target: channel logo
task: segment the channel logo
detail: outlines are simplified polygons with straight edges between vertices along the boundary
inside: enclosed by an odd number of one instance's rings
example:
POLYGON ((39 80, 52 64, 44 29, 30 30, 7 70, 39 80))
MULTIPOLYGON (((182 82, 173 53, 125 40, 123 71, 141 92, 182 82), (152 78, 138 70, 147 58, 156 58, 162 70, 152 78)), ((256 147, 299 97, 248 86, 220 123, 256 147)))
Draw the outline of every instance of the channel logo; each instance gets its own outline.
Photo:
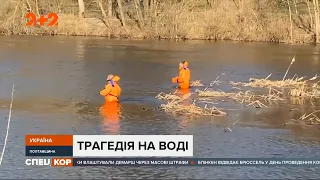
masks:
POLYGON ((71 158, 52 158, 52 166, 73 166, 73 159, 71 158))
POLYGON ((51 159, 26 159, 25 164, 29 166, 51 166, 51 159))
POLYGON ((73 166, 73 159, 71 158, 54 158, 50 159, 26 159, 25 164, 25 165, 30 166, 73 166))

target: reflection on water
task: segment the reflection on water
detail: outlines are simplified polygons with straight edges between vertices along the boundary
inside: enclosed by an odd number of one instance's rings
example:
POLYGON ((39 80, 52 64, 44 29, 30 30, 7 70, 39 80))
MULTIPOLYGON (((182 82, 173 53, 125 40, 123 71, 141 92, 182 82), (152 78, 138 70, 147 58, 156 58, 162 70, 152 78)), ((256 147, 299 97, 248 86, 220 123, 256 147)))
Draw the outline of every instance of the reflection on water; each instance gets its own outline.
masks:
POLYGON ((76 38, 76 53, 74 53, 78 56, 76 57, 82 58, 84 57, 85 47, 83 43, 83 39, 79 38, 76 38))
POLYGON ((100 113, 102 117, 103 123, 103 128, 105 133, 115 135, 120 134, 120 117, 121 113, 120 111, 120 107, 119 103, 105 103, 104 105, 100 107, 100 113))
MULTIPOLYGON (((10 36, 0 36, 0 145, 4 137, 12 84, 16 87, 13 105, 12 121, 4 163, 0 170, 0 178, 61 178, 65 179, 94 178, 136 178, 140 177, 148 179, 189 178, 223 178, 283 178, 319 178, 319 168, 291 168, 287 167, 275 168, 252 167, 248 168, 238 167, 225 169, 225 167, 187 168, 181 167, 177 168, 101 168, 103 167, 63 169, 47 167, 24 167, 25 134, 194 134, 194 157, 301 157, 320 156, 320 131, 318 126, 307 126, 300 123, 293 123, 290 119, 297 119, 306 113, 310 113, 320 108, 320 102, 297 98, 291 98, 283 103, 274 103, 266 108, 257 109, 213 99, 215 107, 223 108, 229 115, 225 117, 211 117, 175 115, 153 109, 166 101, 154 99, 159 92, 174 93, 176 89, 170 79, 178 74, 177 64, 182 60, 187 60, 192 71, 192 80, 201 79, 206 86, 219 75, 220 81, 247 81, 250 77, 265 78, 272 72, 270 79, 282 79, 285 72, 294 54, 296 54, 296 61, 290 69, 288 77, 296 75, 311 77, 320 72, 319 59, 319 47, 305 46, 274 45, 259 43, 212 43, 205 41, 180 42, 168 41, 107 40, 103 38, 74 37, 10 36), (104 99, 98 92, 104 87, 107 75, 111 73, 119 75, 122 91, 119 104, 104 104, 104 99), (224 132, 223 128, 231 126, 232 132, 224 132), (236 125, 230 126, 237 121, 236 125)), ((199 87, 181 91, 176 94, 181 97, 188 93, 205 87, 199 87)), ((224 91, 232 88, 223 84, 214 87, 224 91)), ((185 106, 193 103, 192 98, 182 101, 185 106)))

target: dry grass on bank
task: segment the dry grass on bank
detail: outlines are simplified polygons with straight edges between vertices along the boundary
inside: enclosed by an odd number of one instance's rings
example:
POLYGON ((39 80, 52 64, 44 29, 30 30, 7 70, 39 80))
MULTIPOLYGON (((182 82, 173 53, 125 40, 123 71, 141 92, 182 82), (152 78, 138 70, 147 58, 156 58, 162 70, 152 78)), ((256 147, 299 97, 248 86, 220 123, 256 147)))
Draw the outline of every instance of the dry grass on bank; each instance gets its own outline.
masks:
MULTIPOLYGON (((135 9, 132 4, 124 4, 124 10, 126 15, 126 27, 122 27, 119 20, 115 20, 115 13, 113 19, 108 19, 109 25, 102 23, 100 13, 90 13, 90 9, 87 9, 86 14, 89 18, 81 19, 77 18, 77 6, 75 5, 72 13, 68 13, 64 12, 59 14, 59 26, 50 28, 33 28, 25 27, 26 22, 24 9, 29 9, 21 4, 17 11, 22 11, 13 15, 15 7, 11 7, 3 18, 0 18, 0 32, 7 34, 49 34, 72 35, 85 35, 114 37, 137 38, 199 39, 226 40, 249 41, 286 42, 290 42, 290 21, 285 7, 279 9, 277 5, 268 1, 259 3, 258 7, 256 0, 245 0, 240 3, 233 1, 216 1, 210 7, 207 1, 203 0, 197 0, 193 1, 183 1, 179 2, 163 1, 159 3, 156 9, 150 9, 146 17, 141 19, 143 26, 138 27, 137 14, 135 9)), ((297 21, 293 25, 293 41, 297 43, 309 43, 313 41, 312 34, 300 28, 302 24, 297 21)), ((308 23, 308 16, 300 13, 299 18, 308 23)), ((60 10, 64 8, 62 3, 60 10)), ((95 12, 101 11, 99 9, 95 12)))

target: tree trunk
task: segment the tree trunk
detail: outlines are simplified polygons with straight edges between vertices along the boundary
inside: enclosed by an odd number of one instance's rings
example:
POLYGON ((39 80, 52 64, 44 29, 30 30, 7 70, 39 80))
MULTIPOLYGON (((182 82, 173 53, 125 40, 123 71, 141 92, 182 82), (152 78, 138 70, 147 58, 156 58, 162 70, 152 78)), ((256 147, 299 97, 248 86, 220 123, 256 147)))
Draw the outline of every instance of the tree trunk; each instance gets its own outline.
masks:
POLYGON ((84 1, 82 0, 78 0, 79 10, 79 17, 82 18, 84 17, 84 12, 85 10, 84 5, 84 1))
POLYGON ((209 8, 213 8, 213 0, 207 0, 207 4, 211 7, 209 8))
POLYGON ((313 0, 314 7, 315 19, 315 27, 316 39, 316 43, 320 43, 320 20, 319 5, 318 0, 313 0))
POLYGON ((156 0, 150 0, 149 14, 150 18, 149 16, 150 22, 150 26, 153 27, 154 27, 155 15, 155 13, 156 9, 155 11, 156 7, 155 9, 157 3, 156 0))
POLYGON ((312 30, 313 28, 313 18, 311 12, 309 1, 310 0, 306 0, 307 5, 310 18, 310 26, 312 30))
POLYGON ((108 17, 111 18, 112 16, 112 0, 107 0, 108 4, 108 17))
POLYGON ((142 28, 144 25, 144 23, 142 15, 141 9, 139 5, 139 0, 134 0, 135 7, 138 18, 138 20, 140 28, 142 28))
POLYGON ((36 12, 38 16, 39 17, 40 17, 39 8, 38 0, 35 0, 36 12))
POLYGON ((150 0, 150 8, 152 13, 154 9, 155 2, 154 1, 156 0, 150 0))
POLYGON ((296 0, 293 0, 294 5, 295 9, 296 16, 297 14, 298 16, 297 4, 296 0))
POLYGON ((293 26, 292 17, 292 13, 291 9, 290 0, 287 0, 288 8, 289 12, 290 24, 290 38, 291 44, 293 41, 293 26))
POLYGON ((107 16, 103 7, 103 5, 101 1, 102 0, 98 0, 95 2, 97 2, 102 14, 104 19, 107 19, 107 16))
MULTIPOLYGON (((100 7, 104 20, 104 21, 108 28, 112 27, 111 26, 108 18, 103 7, 102 0, 97 0, 98 6, 100 7)), ((110 31, 108 31, 108 37, 110 37, 110 31)))
POLYGON ((123 11, 122 4, 121 0, 117 0, 117 2, 119 9, 120 14, 122 23, 123 26, 126 27, 126 25, 123 11))
POLYGON ((143 0, 143 15, 145 19, 146 19, 149 13, 148 14, 149 6, 149 0, 143 0))

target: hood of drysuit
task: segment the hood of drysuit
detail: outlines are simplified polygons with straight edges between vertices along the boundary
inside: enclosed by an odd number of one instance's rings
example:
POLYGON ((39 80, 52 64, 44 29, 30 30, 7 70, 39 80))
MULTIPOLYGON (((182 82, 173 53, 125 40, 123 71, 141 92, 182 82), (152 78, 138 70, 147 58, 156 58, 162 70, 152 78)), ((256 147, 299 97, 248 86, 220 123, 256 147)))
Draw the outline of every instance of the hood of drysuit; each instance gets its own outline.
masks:
MULTIPOLYGON (((118 76, 114 76, 111 80, 114 82, 118 82, 120 79, 120 77, 118 76)), ((111 84, 108 83, 104 86, 106 87, 111 84)))
MULTIPOLYGON (((188 62, 186 60, 183 65, 184 65, 185 68, 187 68, 188 68, 188 62)), ((185 69, 183 68, 179 68, 180 70, 185 69)))
POLYGON ((120 80, 120 77, 119 76, 115 76, 111 79, 115 82, 116 82, 120 80))

